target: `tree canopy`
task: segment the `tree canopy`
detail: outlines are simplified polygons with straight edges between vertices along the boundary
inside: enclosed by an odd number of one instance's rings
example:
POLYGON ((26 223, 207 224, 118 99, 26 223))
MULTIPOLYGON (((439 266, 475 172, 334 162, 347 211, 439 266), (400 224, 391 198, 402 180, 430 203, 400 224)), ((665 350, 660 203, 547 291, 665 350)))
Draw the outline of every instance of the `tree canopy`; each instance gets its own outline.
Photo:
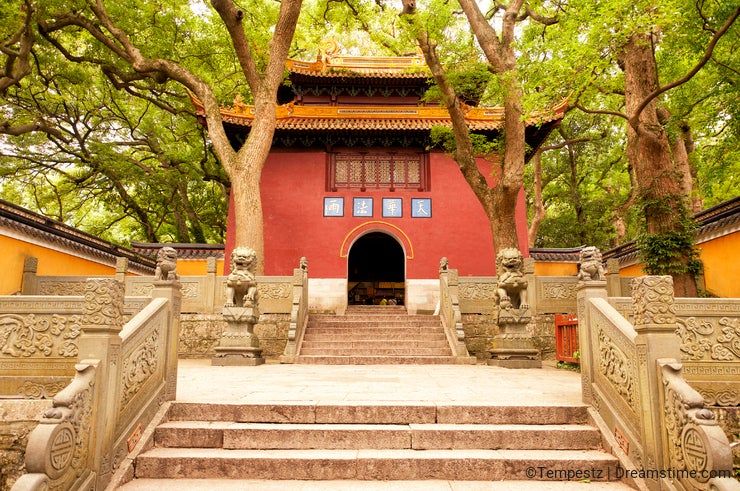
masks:
MULTIPOLYGON (((503 137, 512 138, 521 116, 568 97, 572 105, 562 124, 529 165, 517 169, 514 182, 524 182, 531 217, 530 246, 566 248, 590 243, 607 249, 646 232, 645 197, 645 174, 639 163, 656 160, 637 157, 641 140, 638 120, 653 110, 651 123, 666 137, 667 158, 690 212, 740 195, 740 154, 738 143, 739 84, 737 6, 728 0, 693 2, 685 0, 605 0, 481 2, 403 2, 407 11, 429 12, 413 30, 399 13, 403 5, 382 1, 251 2, 248 9, 228 0, 155 2, 86 0, 11 0, 0 5, 0 50, 0 196, 123 245, 131 240, 217 242, 223 241, 228 197, 240 193, 249 210, 259 203, 259 196, 241 186, 258 175, 269 145, 277 84, 282 82, 285 57, 314 59, 321 39, 334 36, 348 53, 402 55, 416 50, 422 30, 429 40, 425 54, 435 56, 452 93, 464 100, 507 106, 516 90, 517 111, 503 137), (218 106, 229 104, 236 94, 264 110, 265 131, 244 152, 234 153, 219 130, 218 106), (656 75, 639 98, 630 84, 630 54, 642 50, 656 75), (206 104, 209 121, 207 131, 196 121, 188 90, 206 104)), ((438 77, 429 99, 444 100, 444 82, 438 77)))

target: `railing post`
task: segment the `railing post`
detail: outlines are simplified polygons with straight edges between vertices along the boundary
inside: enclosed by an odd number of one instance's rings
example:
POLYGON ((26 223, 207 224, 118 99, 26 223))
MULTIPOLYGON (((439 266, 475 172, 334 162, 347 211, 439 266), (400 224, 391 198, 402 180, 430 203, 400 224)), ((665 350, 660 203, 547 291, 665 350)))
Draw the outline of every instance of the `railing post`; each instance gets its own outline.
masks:
MULTIPOLYGON (((665 358, 681 360, 679 338, 676 334, 677 325, 674 304, 673 282, 671 276, 645 276, 632 279, 631 283, 634 314, 634 327, 637 334, 635 339, 639 388, 641 434, 644 456, 644 469, 663 469, 664 460, 662 440, 664 431, 661 425, 662 414, 664 410, 660 402, 661 378, 658 369, 658 360, 665 358)), ((651 485, 659 486, 656 479, 651 485)))
POLYGON ((465 343, 465 337, 459 303, 458 291, 459 289, 459 278, 457 269, 449 269, 447 258, 442 258, 440 262, 440 267, 439 271, 440 279, 440 302, 439 315, 442 320, 448 342, 452 350, 454 356, 461 357, 468 357, 470 356, 465 343))
POLYGON ((34 257, 26 257, 24 263, 21 291, 21 295, 35 295, 37 292, 37 280, 38 258, 34 257))
POLYGON ((168 300, 167 326, 166 341, 167 352, 165 358, 166 400, 170 401, 175 399, 177 386, 177 376, 180 324, 180 317, 182 301, 181 288, 181 284, 178 279, 169 279, 165 280, 155 280, 153 290, 151 294, 152 298, 164 298, 168 300))
POLYGON ((111 476, 113 457, 110 453, 115 436, 114 411, 115 398, 110 393, 118 389, 118 370, 121 341, 120 332, 124 324, 123 306, 124 302, 124 285, 114 279, 88 279, 85 286, 85 298, 81 322, 82 334, 79 339, 79 359, 81 364, 91 360, 99 360, 97 379, 99 384, 94 392, 93 412, 89 422, 89 430, 93 436, 92 453, 92 468, 97 476, 96 489, 104 489, 111 476))
POLYGON ((587 308, 590 299, 597 298, 607 299, 606 281, 602 280, 591 280, 589 281, 579 281, 577 288, 577 305, 578 317, 580 364, 582 383, 582 398, 584 403, 589 404, 593 404, 594 400, 593 396, 592 385, 594 378, 594 356, 592 352, 592 337, 594 334, 590 313, 590 309, 587 308))
POLYGON ((283 354, 280 358, 280 363, 294 363, 303 337, 307 320, 308 284, 308 262, 306 258, 302 257, 299 264, 299 268, 294 269, 292 288, 292 305, 290 323, 287 335, 287 342, 283 354))
POLYGON ((217 273, 217 261, 215 257, 208 257, 206 267, 206 275, 204 283, 204 290, 203 295, 205 311, 203 312, 211 313, 215 312, 216 305, 221 306, 222 301, 217 303, 216 298, 217 293, 216 289, 217 285, 216 277, 217 273))
POLYGON ((115 278, 117 281, 124 282, 125 286, 125 279, 128 269, 129 263, 129 259, 124 257, 116 257, 116 263, 115 278))
POLYGON ((619 297, 624 296, 621 290, 621 282, 619 274, 619 261, 616 259, 607 259, 606 264, 607 292, 609 297, 619 297))

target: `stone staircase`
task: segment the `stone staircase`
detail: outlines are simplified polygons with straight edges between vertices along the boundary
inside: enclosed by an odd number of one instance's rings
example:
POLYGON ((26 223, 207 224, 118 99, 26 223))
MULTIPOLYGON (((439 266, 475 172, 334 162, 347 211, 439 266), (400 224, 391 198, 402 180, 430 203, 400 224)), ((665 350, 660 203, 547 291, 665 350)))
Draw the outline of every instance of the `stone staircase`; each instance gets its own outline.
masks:
POLYGON ((345 315, 314 314, 310 316, 301 347, 295 362, 302 364, 346 364, 357 365, 380 364, 474 364, 476 360, 472 357, 463 358, 453 356, 439 316, 423 315, 408 315, 403 306, 349 306, 345 315))
MULTIPOLYGON (((128 491, 147 489, 253 489, 261 490, 326 489, 441 489, 430 484, 437 481, 488 482, 492 486, 476 489, 567 489, 580 481, 591 482, 591 489, 629 489, 624 483, 614 482, 618 460, 602 450, 601 435, 590 423, 586 406, 470 406, 424 402, 318 403, 298 402, 240 404, 172 403, 145 449, 134 461, 133 480, 119 488, 128 491)), ((474 489, 470 487, 445 487, 444 489, 474 489)))

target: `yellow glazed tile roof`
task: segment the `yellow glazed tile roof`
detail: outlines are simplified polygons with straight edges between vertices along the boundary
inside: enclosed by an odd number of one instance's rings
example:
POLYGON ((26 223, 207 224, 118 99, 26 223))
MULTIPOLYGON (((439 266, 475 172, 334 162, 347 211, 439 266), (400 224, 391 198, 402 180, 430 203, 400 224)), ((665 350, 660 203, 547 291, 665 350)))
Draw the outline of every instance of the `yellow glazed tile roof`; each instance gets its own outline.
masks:
MULTIPOLYGON (((349 105, 325 106, 306 106, 289 103, 277 107, 277 118, 276 129, 297 130, 427 130, 435 126, 451 126, 450 116, 446 109, 438 106, 371 106, 349 105)), ((464 106, 466 117, 470 130, 487 131, 499 129, 503 124, 503 108, 493 107, 478 107, 464 106)), ((237 97, 231 107, 222 107, 221 112, 224 122, 241 126, 251 126, 254 118, 254 107, 241 103, 241 98, 237 97)), ((536 113, 526 119, 527 125, 537 125, 561 119, 567 106, 567 99, 549 110, 536 113)), ((193 96, 193 100, 199 115, 205 115, 202 104, 193 96)))

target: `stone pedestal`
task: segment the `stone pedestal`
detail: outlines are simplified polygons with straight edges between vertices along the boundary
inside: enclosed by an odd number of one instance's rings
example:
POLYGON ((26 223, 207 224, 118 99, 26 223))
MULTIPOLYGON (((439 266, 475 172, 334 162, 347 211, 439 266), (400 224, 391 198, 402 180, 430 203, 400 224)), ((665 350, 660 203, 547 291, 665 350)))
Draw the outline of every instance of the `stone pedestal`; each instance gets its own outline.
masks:
POLYGON ((262 355, 258 337, 254 333, 254 326, 259 318, 259 311, 256 305, 240 307, 223 307, 223 317, 226 323, 226 327, 223 332, 219 343, 215 348, 216 354, 212 360, 212 366, 254 366, 263 364, 265 360, 262 355))
POLYGON ((542 368, 541 352, 536 348, 527 328, 532 319, 529 308, 519 309, 510 309, 502 309, 499 314, 499 333, 494 337, 493 349, 489 350, 492 356, 487 365, 509 368, 542 368))

